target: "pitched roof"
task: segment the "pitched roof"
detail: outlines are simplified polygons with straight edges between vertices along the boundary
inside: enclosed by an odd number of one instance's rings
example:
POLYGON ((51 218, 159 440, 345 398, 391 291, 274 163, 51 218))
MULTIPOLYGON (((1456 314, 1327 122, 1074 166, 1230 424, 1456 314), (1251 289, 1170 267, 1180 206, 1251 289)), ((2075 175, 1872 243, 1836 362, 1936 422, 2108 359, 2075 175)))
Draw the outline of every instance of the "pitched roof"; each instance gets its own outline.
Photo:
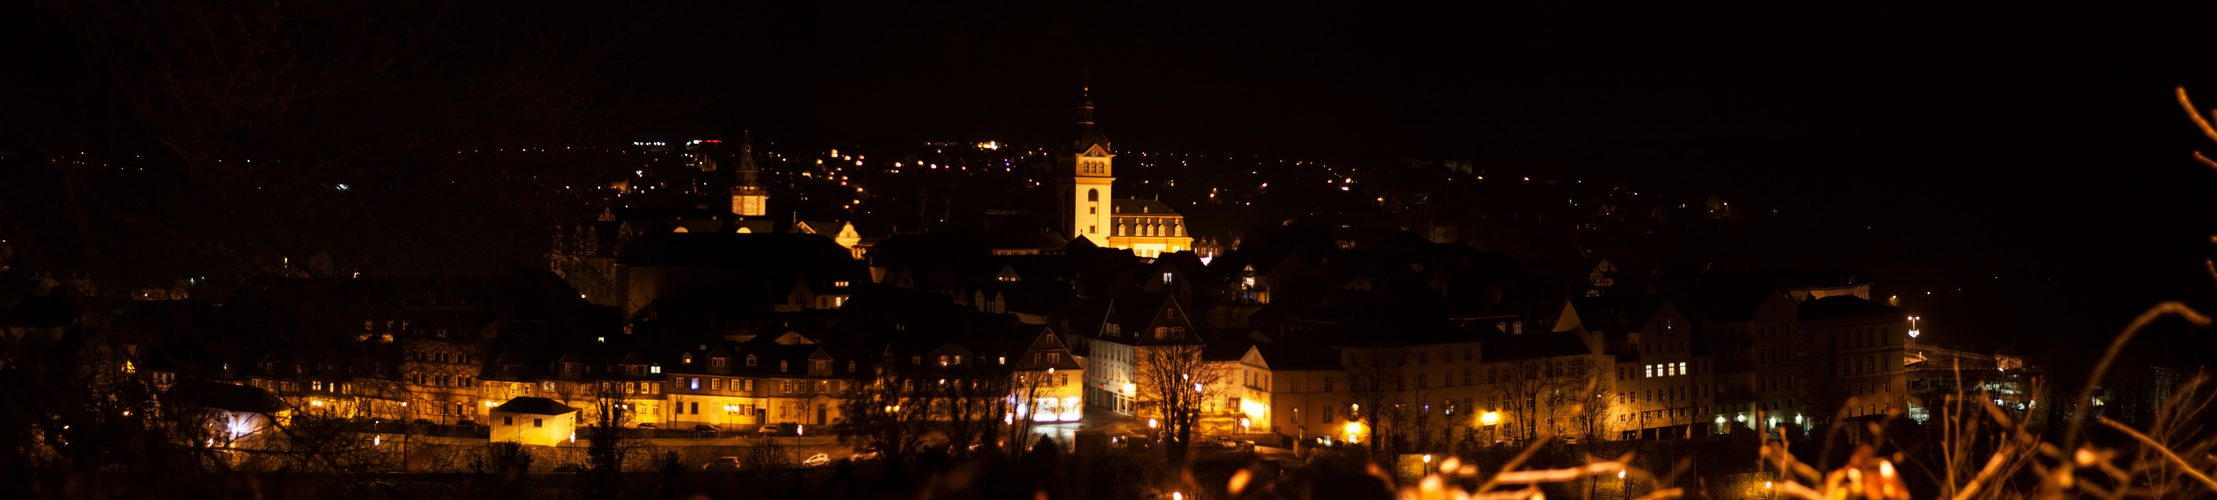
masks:
POLYGON ((663 233, 641 238, 626 246, 618 256, 619 263, 630 266, 666 266, 774 269, 803 272, 813 277, 851 277, 857 274, 851 253, 826 238, 815 235, 787 233, 663 233))
POLYGON ((1659 294, 1624 294, 1601 297, 1581 297, 1572 300, 1572 308, 1578 313, 1580 322, 1588 331, 1604 333, 1614 339, 1626 338, 1629 333, 1642 329, 1652 318, 1661 313, 1668 300, 1659 294))
POLYGON ((284 403, 267 391, 257 387, 229 384, 193 379, 175 383, 161 398, 165 403, 194 406, 229 411, 274 414, 284 409, 284 403))
POLYGON ((1338 351, 1327 347, 1305 343, 1273 343, 1256 345, 1256 349, 1260 352, 1272 370, 1334 370, 1343 368, 1338 351))
POLYGON ((579 410, 549 399, 536 397, 516 397, 493 409, 494 412, 519 413, 542 415, 561 415, 571 413, 579 410))
POLYGON ((1167 205, 1153 199, 1142 199, 1131 198, 1112 200, 1112 215, 1178 215, 1178 213, 1167 205))
POLYGON ((1879 315, 1901 315, 1902 310, 1850 295, 1828 297, 1802 302, 1799 306, 1799 319, 1805 321, 1879 315))
POLYGON ((1591 350, 1577 332, 1572 331, 1517 334, 1491 334, 1483 345, 1483 355, 1486 360, 1516 360, 1593 354, 1591 350))

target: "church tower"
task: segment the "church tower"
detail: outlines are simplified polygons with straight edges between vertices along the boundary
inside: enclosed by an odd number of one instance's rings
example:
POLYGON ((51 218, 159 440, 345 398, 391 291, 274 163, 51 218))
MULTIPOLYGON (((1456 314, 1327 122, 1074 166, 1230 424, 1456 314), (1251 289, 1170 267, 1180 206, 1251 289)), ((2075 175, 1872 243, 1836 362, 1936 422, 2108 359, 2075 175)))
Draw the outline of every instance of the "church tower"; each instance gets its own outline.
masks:
POLYGON ((738 177, 737 181, 731 189, 732 213, 741 216, 762 216, 766 214, 767 191, 757 180, 758 168, 752 156, 751 140, 743 134, 736 171, 738 177))
POLYGON ((1108 138, 1094 128, 1093 107, 1088 87, 1082 89, 1075 140, 1057 151, 1056 164, 1059 190, 1061 219, 1067 223, 1065 234, 1072 240, 1083 237, 1100 247, 1108 247, 1113 207, 1113 173, 1111 166, 1113 156, 1108 138))

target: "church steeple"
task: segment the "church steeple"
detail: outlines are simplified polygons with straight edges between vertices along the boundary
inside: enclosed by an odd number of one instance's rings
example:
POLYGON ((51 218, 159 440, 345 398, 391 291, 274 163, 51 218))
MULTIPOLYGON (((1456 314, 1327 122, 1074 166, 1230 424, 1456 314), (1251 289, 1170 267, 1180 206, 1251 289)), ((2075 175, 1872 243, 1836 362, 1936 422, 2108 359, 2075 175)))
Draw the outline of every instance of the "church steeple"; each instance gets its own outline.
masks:
POLYGON ((1096 144, 1100 149, 1099 154, 1105 154, 1110 151, 1111 143, 1105 136, 1094 127, 1094 105, 1090 95, 1090 87, 1089 82, 1081 87, 1081 97, 1078 107, 1077 130, 1075 140, 1063 154, 1072 155, 1086 155, 1096 144))
POLYGON ((1108 138, 1094 127, 1094 106, 1090 96, 1090 84, 1082 84, 1075 139, 1057 152, 1058 187, 1062 198, 1066 200, 1059 209, 1061 217, 1068 225, 1063 229, 1070 239, 1088 238, 1095 246, 1105 247, 1112 227, 1113 197, 1113 154, 1108 138))
POLYGON ((1093 124, 1093 104, 1090 98, 1090 86, 1088 77, 1086 82, 1081 85, 1081 102, 1079 106, 1080 113, 1077 124, 1081 126, 1090 128, 1093 124))
POLYGON ((751 137, 743 131, 738 157, 737 180, 731 189, 732 205, 732 213, 741 216, 766 216, 766 204, 767 192, 758 179, 758 167, 752 156, 751 137))
POLYGON ((738 180, 737 186, 748 187, 759 187, 758 176, 758 167, 752 156, 751 138, 748 132, 744 131, 740 143, 739 163, 737 168, 738 180))

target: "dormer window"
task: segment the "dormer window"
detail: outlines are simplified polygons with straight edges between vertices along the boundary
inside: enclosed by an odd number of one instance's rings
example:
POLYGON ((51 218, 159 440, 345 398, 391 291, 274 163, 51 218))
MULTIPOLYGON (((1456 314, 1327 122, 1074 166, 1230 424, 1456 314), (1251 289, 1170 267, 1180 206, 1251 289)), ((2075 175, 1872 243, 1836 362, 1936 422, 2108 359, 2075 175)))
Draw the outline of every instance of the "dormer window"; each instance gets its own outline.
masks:
POLYGON ((727 359, 722 357, 712 357, 710 359, 712 368, 724 368, 727 364, 727 359))
POLYGON ((1167 286, 1173 284, 1173 273, 1169 272, 1163 273, 1162 283, 1167 286))
POLYGON ((784 372, 789 370, 789 361, 785 361, 781 360, 780 363, 780 371, 784 372))
POLYGON ((657 364, 658 365, 653 365, 649 367, 649 371, 653 374, 659 374, 662 372, 661 367, 657 364))
POLYGON ((921 355, 912 355, 912 365, 921 365, 921 355))
POLYGON ((682 354, 682 363, 690 365, 693 361, 693 357, 690 353, 682 354))
POLYGON ((847 366, 848 370, 847 370, 850 374, 856 372, 856 362, 851 359, 847 366))
POLYGON ((750 355, 747 356, 745 363, 747 367, 752 367, 757 366, 757 360, 755 355, 750 355))

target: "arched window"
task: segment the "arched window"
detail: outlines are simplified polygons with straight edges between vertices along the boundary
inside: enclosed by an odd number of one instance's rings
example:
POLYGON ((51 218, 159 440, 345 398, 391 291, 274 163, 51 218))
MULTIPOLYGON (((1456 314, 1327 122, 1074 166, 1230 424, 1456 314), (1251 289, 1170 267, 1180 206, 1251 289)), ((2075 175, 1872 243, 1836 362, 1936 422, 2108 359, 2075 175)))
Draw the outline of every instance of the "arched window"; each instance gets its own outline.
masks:
POLYGON ((1115 231, 1115 235, 1120 236, 1125 236, 1125 224, 1118 224, 1115 231))
POLYGON ((1087 201, 1091 202, 1095 202, 1099 201, 1099 193, 1097 189, 1089 189, 1087 201))

